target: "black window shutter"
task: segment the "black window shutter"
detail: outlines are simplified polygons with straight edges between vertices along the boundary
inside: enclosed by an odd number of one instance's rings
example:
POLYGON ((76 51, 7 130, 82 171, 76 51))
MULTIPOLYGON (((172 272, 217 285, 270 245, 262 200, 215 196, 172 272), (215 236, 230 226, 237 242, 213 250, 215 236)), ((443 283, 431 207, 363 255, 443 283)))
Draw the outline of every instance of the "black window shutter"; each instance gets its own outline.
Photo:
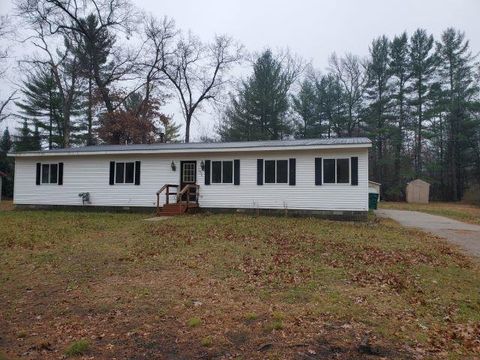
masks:
POLYGON ((205 180, 204 178, 205 185, 210 185, 210 179, 211 173, 210 169, 211 161, 209 160, 205 160, 205 180))
POLYGON ((40 185, 41 171, 41 163, 36 163, 36 185, 40 185))
POLYGON ((234 185, 240 185, 240 160, 236 159, 235 161, 234 159, 234 185))
POLYGON ((63 185, 63 174, 64 166, 63 162, 60 162, 58 165, 58 185, 63 185))
POLYGON ((114 185, 114 183, 115 177, 114 179, 115 171, 115 162, 113 161, 110 162, 110 166, 109 183, 110 185, 114 185))
POLYGON ((135 185, 140 185, 141 171, 141 162, 139 161, 135 161, 135 185))
POLYGON ((290 158, 289 161, 289 185, 293 186, 296 185, 296 159, 294 158, 290 158))
POLYGON ((315 158, 315 185, 322 185, 322 158, 315 158))
POLYGON ((257 185, 263 185, 263 159, 257 159, 257 185))
POLYGON ((358 185, 358 157, 351 157, 351 185, 356 186, 358 185))

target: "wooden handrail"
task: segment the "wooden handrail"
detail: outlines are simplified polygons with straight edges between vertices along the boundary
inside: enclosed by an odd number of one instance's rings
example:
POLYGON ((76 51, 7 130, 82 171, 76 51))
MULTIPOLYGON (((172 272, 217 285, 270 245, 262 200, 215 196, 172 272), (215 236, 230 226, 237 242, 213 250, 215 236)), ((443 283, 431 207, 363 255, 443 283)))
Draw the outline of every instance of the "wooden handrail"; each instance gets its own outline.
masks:
POLYGON ((162 192, 168 187, 179 187, 179 185, 175 184, 166 184, 164 185, 158 190, 156 194, 158 195, 162 192))
POLYGON ((182 200, 183 195, 187 194, 186 198, 187 206, 187 208, 190 202, 191 189, 195 189, 195 203, 198 204, 199 192, 199 188, 200 186, 196 184, 188 184, 178 193, 177 198, 177 203, 181 202, 182 200))
POLYGON ((166 190, 166 194, 165 192, 166 198, 166 204, 169 204, 169 196, 171 195, 175 195, 178 193, 176 192, 171 192, 170 189, 171 187, 176 188, 177 188, 180 186, 176 184, 165 184, 156 192, 157 200, 157 212, 159 211, 160 201, 160 194, 165 190, 166 190))

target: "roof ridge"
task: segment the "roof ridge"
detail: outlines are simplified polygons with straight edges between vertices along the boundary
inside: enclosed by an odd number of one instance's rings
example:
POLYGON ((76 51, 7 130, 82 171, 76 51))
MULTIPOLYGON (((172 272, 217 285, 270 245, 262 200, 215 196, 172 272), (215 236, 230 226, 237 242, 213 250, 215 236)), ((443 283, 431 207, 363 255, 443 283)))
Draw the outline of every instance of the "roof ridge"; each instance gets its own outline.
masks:
POLYGON ((365 137, 350 137, 348 138, 325 138, 303 139, 268 140, 252 141, 218 142, 204 143, 199 142, 187 143, 163 143, 141 144, 111 145, 107 144, 55 149, 32 151, 13 153, 13 155, 31 154, 33 155, 37 154, 80 153, 89 153, 115 151, 142 151, 201 150, 222 150, 245 148, 260 148, 279 147, 324 146, 347 145, 360 145, 371 144, 371 141, 365 137))

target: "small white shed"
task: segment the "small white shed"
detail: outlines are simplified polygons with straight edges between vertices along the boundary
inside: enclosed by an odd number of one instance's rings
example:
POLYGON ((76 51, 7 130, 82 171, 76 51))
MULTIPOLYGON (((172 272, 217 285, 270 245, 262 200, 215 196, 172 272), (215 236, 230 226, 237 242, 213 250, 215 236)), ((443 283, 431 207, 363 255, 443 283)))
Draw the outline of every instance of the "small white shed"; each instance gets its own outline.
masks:
POLYGON ((369 188, 369 193, 373 193, 378 194, 378 201, 380 201, 380 196, 381 184, 377 182, 371 181, 368 182, 369 188))
POLYGON ((415 179, 407 184, 406 189, 406 201, 409 203, 418 203, 427 204, 429 201, 429 194, 430 184, 420 179, 415 179))

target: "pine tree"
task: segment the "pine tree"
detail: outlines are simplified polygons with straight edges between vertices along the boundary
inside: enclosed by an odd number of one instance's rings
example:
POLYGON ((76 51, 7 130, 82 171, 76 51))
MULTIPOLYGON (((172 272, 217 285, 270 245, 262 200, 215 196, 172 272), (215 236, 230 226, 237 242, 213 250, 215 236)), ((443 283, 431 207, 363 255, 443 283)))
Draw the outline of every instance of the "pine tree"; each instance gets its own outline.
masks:
POLYGON ((38 130, 38 126, 35 126, 35 130, 32 132, 30 128, 26 119, 23 122, 22 127, 18 129, 19 131, 19 135, 15 137, 14 146, 16 152, 25 151, 30 151, 41 150, 41 142, 38 130))
POLYGON ((472 142, 475 138, 476 127, 478 123, 472 113, 476 106, 474 102, 479 90, 474 78, 473 59, 470 49, 469 43, 462 32, 449 28, 442 33, 441 41, 437 42, 437 54, 439 58, 439 71, 443 88, 445 92, 445 107, 447 115, 446 120, 447 146, 446 151, 447 185, 448 191, 446 195, 446 200, 461 200, 465 189, 467 167, 471 166, 474 159, 470 150, 475 146, 472 142))
POLYGON ((168 117, 164 117, 164 119, 160 118, 163 125, 163 141, 167 143, 171 143, 178 142, 180 138, 180 131, 181 125, 177 125, 172 119, 168 117))
POLYGON ((392 193, 400 194, 404 183, 401 174, 402 161, 404 148, 404 138, 406 137, 405 128, 409 111, 408 103, 410 94, 408 87, 408 83, 411 75, 408 38, 405 32, 399 36, 395 36, 390 45, 390 70, 392 77, 393 116, 393 122, 396 124, 392 134, 392 139, 394 150, 394 166, 393 177, 396 181, 392 193))
POLYGON ((348 106, 346 103, 346 95, 343 90, 343 88, 337 76, 331 74, 327 74, 316 81, 316 90, 319 103, 320 112, 320 116, 324 125, 326 137, 336 136, 340 137, 344 134, 348 132, 350 121, 347 116, 348 110, 348 106))
POLYGON ((274 140, 281 139, 292 133, 292 125, 287 116, 289 108, 289 90, 296 77, 296 72, 277 59, 270 50, 266 50, 258 57, 253 66, 253 74, 248 80, 243 82, 236 96, 232 96, 231 106, 227 109, 225 118, 219 129, 222 140, 274 140))
POLYGON ((8 127, 4 130, 2 137, 0 141, 0 151, 2 155, 5 155, 12 149, 13 143, 8 127))
POLYGON ((322 136, 322 121, 320 111, 320 100, 316 91, 315 80, 308 78, 301 83, 300 89, 297 95, 292 96, 292 107, 294 111, 298 116, 295 122, 296 131, 295 132, 296 137, 301 138, 318 138, 322 136))
POLYGON ((411 72, 412 83, 411 90, 413 94, 413 98, 411 104, 415 109, 414 113, 416 120, 413 125, 413 130, 415 134, 415 155, 414 159, 415 174, 418 178, 422 172, 422 147, 425 121, 429 120, 425 116, 428 111, 426 107, 429 97, 430 89, 435 73, 437 61, 436 57, 433 51, 434 40, 432 35, 428 35, 425 29, 417 29, 410 39, 410 50, 411 72))
POLYGON ((374 171, 374 179, 381 183, 385 181, 386 167, 385 157, 386 155, 386 140, 390 137, 391 127, 389 123, 389 114, 391 103, 391 82, 390 84, 391 72, 389 66, 391 61, 389 52, 390 48, 390 42, 386 35, 374 40, 370 49, 370 58, 367 65, 367 75, 368 79, 367 86, 367 97, 370 103, 366 120, 366 125, 373 143, 372 160, 372 167, 374 171))
POLYGON ((2 196, 7 198, 11 198, 13 196, 14 162, 13 158, 10 158, 6 155, 11 151, 13 144, 8 128, 6 127, 0 140, 0 171, 1 171, 8 175, 2 180, 2 196))
POLYGON ((79 20, 79 25, 83 30, 78 40, 74 43, 68 43, 67 46, 77 56, 81 70, 81 74, 88 82, 87 119, 88 136, 89 142, 93 140, 93 108, 94 104, 93 93, 94 92, 93 85, 95 85, 98 91, 108 113, 112 113, 114 109, 109 88, 111 84, 115 79, 112 73, 117 66, 113 61, 109 61, 109 57, 116 40, 115 36, 109 32, 108 28, 102 25, 94 14, 90 14, 85 18, 79 20))
POLYGON ((29 121, 34 121, 42 131, 46 133, 45 137, 47 138, 49 149, 62 146, 64 128, 61 114, 62 110, 62 103, 51 71, 47 68, 41 68, 34 71, 27 76, 27 80, 23 82, 21 91, 23 94, 23 99, 15 104, 21 109, 21 117, 29 121))

